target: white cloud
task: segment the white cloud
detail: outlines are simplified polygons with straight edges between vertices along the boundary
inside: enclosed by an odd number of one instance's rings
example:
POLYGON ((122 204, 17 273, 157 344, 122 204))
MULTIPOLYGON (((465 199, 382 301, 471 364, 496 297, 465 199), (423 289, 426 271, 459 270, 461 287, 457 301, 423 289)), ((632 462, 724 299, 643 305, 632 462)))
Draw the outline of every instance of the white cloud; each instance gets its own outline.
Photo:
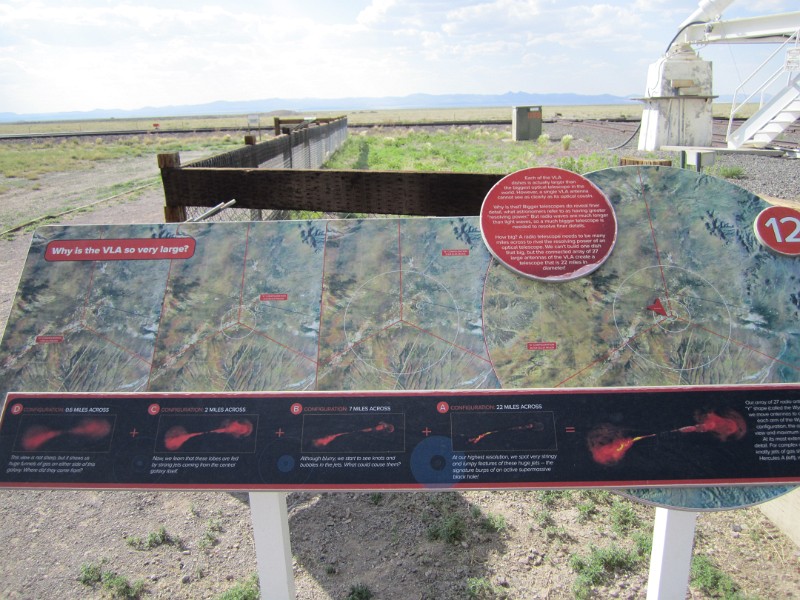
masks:
MULTIPOLYGON (((503 93, 510 90, 630 94, 643 88, 647 63, 657 60, 682 20, 698 6, 695 0, 608 0, 599 4, 584 0, 362 0, 287 2, 283 0, 148 0, 120 2, 96 0, 13 0, 0 4, 0 111, 28 112, 193 103, 266 97, 322 97, 403 95, 413 93, 503 93)), ((725 12, 726 19, 757 13, 796 9, 795 0, 740 0, 725 12)), ((720 77, 729 77, 735 69, 719 68, 720 77)))
POLYGON ((541 2, 537 0, 495 0, 491 2, 482 2, 466 6, 455 8, 447 13, 445 22, 442 26, 443 31, 450 35, 507 35, 536 25, 536 17, 541 14, 541 2))
POLYGON ((389 10, 397 4, 396 0, 372 0, 372 2, 358 14, 356 21, 361 25, 366 26, 370 26, 379 23, 384 20, 389 10))

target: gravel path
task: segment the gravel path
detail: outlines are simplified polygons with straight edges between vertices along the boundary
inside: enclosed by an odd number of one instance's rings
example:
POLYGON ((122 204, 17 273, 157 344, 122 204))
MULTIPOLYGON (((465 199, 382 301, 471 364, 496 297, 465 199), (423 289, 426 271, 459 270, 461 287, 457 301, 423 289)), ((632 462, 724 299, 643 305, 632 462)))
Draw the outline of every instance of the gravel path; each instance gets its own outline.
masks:
POLYGON ((760 196, 768 199, 773 198, 788 200, 800 201, 800 159, 776 158, 727 154, 718 154, 716 161, 717 165, 729 167, 739 167, 745 175, 744 178, 733 180, 736 184, 760 196))
MULTIPOLYGON (((730 181, 766 199, 773 198, 800 202, 800 159, 781 157, 769 157, 745 152, 737 153, 720 152, 715 155, 715 165, 709 169, 712 174, 719 172, 720 167, 734 167, 740 169, 744 176, 730 181)), ((555 140, 566 134, 585 141, 589 150, 593 152, 609 152, 620 156, 650 158, 667 158, 672 160, 674 166, 679 166, 680 157, 677 153, 657 152, 642 152, 637 150, 638 134, 622 148, 611 150, 631 137, 632 123, 622 131, 623 125, 611 123, 604 127, 596 124, 555 122, 544 124, 544 130, 555 140)), ((783 137, 788 141, 800 144, 800 129, 783 137)), ((715 123, 715 132, 724 133, 725 123, 715 123)))

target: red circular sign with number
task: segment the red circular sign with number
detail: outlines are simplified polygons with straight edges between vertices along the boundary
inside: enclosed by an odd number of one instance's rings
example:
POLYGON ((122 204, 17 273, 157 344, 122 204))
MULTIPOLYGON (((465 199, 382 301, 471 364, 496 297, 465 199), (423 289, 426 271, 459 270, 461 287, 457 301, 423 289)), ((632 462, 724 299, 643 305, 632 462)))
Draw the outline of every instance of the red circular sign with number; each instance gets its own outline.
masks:
POLYGON ((521 170, 504 177, 488 192, 481 209, 481 230, 483 238, 490 251, 502 264, 521 275, 538 280, 555 281, 566 281, 589 274, 603 264, 613 249, 616 240, 617 222, 613 208, 607 198, 592 182, 573 172, 551 167, 538 167, 521 170))
POLYGON ((772 206, 763 210, 757 217, 754 224, 755 233, 761 243, 774 251, 787 256, 800 256, 800 211, 789 207, 781 206, 772 206))

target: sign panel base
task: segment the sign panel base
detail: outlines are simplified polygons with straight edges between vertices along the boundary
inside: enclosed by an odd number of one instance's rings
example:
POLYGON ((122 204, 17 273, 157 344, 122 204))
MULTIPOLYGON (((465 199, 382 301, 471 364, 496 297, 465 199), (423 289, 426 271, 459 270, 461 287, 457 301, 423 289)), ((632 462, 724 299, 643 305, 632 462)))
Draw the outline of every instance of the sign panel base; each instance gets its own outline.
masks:
POLYGON ((788 483, 800 481, 800 384, 762 386, 448 392, 424 392, 165 394, 8 394, 0 424, 0 487, 90 488, 95 489, 317 490, 412 489, 431 488, 530 489, 560 487, 628 487, 788 483))

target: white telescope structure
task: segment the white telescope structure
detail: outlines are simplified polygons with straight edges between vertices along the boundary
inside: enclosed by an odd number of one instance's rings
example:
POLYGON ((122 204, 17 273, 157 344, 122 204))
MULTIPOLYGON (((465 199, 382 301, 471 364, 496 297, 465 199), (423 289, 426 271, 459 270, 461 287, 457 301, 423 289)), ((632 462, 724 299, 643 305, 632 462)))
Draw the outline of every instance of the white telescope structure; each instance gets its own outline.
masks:
POLYGON ((772 85, 785 75, 786 83, 780 91, 773 93, 768 103, 763 89, 758 100, 761 104, 758 113, 736 132, 728 134, 728 146, 732 148, 765 146, 800 117, 800 41, 800 12, 721 21, 722 12, 735 0, 700 0, 698 8, 681 24, 665 55, 649 66, 638 150, 653 151, 665 146, 711 147, 712 127, 713 75, 711 62, 701 59, 693 48, 693 44, 732 43, 781 43, 777 52, 785 52, 786 58, 778 73, 767 75, 766 85, 772 85))

